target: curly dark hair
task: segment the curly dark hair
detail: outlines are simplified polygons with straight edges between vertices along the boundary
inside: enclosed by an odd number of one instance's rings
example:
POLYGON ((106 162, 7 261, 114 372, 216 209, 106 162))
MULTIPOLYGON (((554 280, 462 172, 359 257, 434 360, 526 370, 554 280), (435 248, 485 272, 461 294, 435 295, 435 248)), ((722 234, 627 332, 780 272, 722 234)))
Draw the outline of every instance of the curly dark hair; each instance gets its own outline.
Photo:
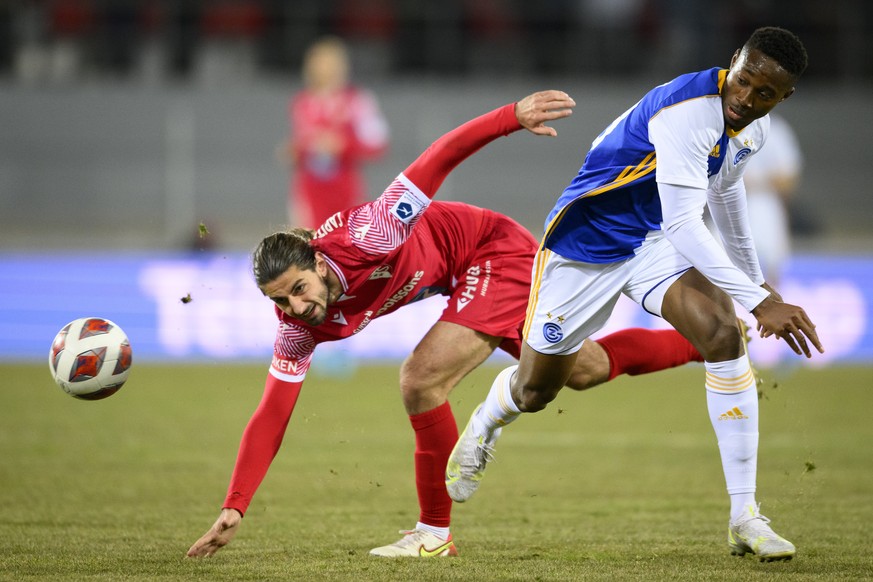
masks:
POLYGON ((309 244, 314 235, 313 231, 303 228, 296 228, 286 232, 279 232, 269 235, 262 240, 252 254, 252 267, 255 280, 259 288, 276 279, 292 266, 302 270, 314 270, 316 261, 314 249, 309 244))
POLYGON ((779 27, 769 26, 756 29, 743 47, 743 50, 758 50, 776 61, 784 69, 794 77, 799 78, 808 66, 808 56, 804 45, 794 33, 779 27))

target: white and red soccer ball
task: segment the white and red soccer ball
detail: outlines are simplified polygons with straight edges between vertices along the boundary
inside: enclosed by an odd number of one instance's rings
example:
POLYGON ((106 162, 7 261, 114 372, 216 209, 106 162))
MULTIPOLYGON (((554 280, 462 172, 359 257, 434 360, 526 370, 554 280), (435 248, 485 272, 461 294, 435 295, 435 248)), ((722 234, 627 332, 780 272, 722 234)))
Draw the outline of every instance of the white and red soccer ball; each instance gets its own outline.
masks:
POLYGON ((119 390, 127 379, 132 363, 132 353, 128 337, 118 325, 107 319, 95 317, 77 319, 66 325, 55 337, 49 355, 49 367, 55 382, 67 393, 77 398, 88 400, 98 400, 110 396, 119 390))

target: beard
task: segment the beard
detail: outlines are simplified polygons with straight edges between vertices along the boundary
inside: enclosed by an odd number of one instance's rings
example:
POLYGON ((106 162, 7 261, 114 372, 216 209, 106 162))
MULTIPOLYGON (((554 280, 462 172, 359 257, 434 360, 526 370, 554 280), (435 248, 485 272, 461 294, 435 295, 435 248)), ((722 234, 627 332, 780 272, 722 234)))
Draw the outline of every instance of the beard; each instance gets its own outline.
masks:
POLYGON ((312 310, 309 316, 305 318, 300 319, 312 327, 322 325, 326 319, 327 315, 328 306, 334 302, 336 298, 331 292, 326 275, 320 277, 323 286, 321 292, 319 292, 315 302, 312 307, 312 310))

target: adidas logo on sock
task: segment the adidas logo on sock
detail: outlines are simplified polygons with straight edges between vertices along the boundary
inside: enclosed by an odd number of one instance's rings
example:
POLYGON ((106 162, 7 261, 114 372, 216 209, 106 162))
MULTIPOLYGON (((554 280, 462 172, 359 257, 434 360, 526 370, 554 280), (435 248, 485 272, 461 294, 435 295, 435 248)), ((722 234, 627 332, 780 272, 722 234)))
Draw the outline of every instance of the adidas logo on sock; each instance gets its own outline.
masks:
POLYGON ((734 408, 720 415, 718 419, 719 421, 726 420, 734 420, 749 419, 738 407, 734 407, 734 408))

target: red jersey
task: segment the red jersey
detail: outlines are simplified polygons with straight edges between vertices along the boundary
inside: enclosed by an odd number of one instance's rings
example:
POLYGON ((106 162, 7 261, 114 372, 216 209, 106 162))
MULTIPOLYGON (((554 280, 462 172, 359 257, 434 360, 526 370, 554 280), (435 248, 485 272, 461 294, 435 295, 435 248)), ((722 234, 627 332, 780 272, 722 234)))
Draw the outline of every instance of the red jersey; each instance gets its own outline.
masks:
POLYGON ((440 320, 458 323, 489 335, 507 338, 500 346, 518 358, 531 277, 531 268, 538 243, 523 227, 499 213, 456 202, 434 202, 430 200, 449 172, 467 157, 492 140, 522 128, 515 117, 513 103, 478 118, 441 137, 412 164, 374 201, 336 214, 319 227, 312 244, 339 278, 344 293, 329 307, 324 323, 312 327, 277 310, 279 325, 272 364, 261 403, 246 428, 224 506, 244 512, 279 447, 315 349, 318 343, 346 338, 365 329, 368 323, 409 303, 437 294, 452 296, 440 320))
POLYGON ((298 196, 309 214, 307 226, 320 224, 336 212, 361 203, 365 200, 366 189, 360 167, 362 161, 375 158, 384 152, 388 143, 388 126, 372 93, 353 87, 346 87, 330 95, 315 94, 305 89, 294 96, 289 105, 289 114, 293 135, 292 145, 296 165, 291 194, 298 196), (338 152, 331 154, 318 151, 317 143, 326 134, 330 134, 342 144, 338 152))
POLYGON ((515 222, 492 211, 457 202, 431 202, 401 174, 376 201, 335 215, 317 231, 312 247, 324 254, 326 262, 339 278, 343 292, 337 302, 328 306, 326 321, 319 326, 311 326, 275 308, 280 320, 271 372, 277 378, 288 381, 302 381, 317 344, 342 339, 362 331, 375 318, 392 312, 407 304, 436 295, 451 295, 461 291, 448 305, 444 320, 468 311, 467 326, 491 335, 516 338, 519 323, 523 321, 529 286, 532 259, 537 243, 528 232, 515 222), (405 195, 422 208, 406 221, 396 218, 397 208, 403 208, 405 195), (511 287, 517 282, 522 291, 510 290, 502 294, 507 269, 512 271, 511 287), (501 318, 494 310, 501 301, 512 306, 501 318), (487 244, 496 240, 502 251, 486 255, 487 244))

